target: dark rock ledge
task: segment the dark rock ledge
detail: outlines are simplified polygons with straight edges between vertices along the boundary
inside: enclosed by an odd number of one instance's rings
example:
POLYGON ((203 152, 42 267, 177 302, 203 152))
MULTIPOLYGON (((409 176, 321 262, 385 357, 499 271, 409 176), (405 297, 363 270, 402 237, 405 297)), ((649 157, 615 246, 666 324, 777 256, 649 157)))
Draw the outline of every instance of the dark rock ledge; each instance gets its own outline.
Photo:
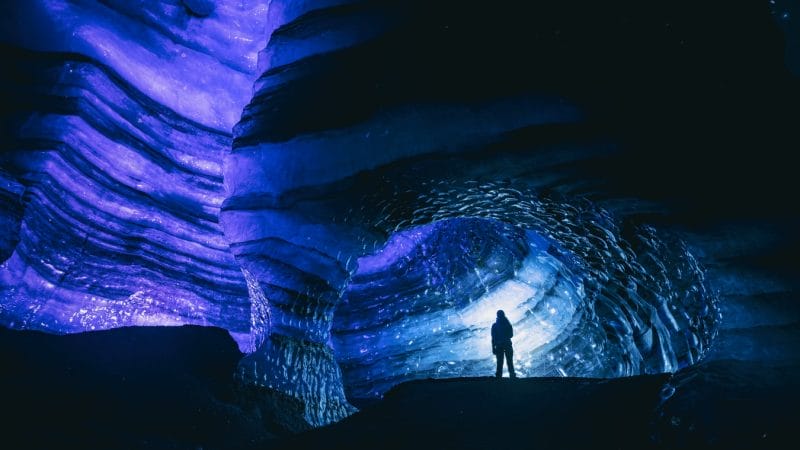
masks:
POLYGON ((311 431, 302 418, 303 405, 296 399, 252 386, 245 387, 234 381, 233 372, 242 355, 226 331, 209 326, 125 328, 63 336, 0 329, 0 356, 3 362, 0 378, 5 416, 1 431, 5 448, 206 449, 331 448, 600 448, 662 449, 683 448, 786 448, 798 418, 796 406, 800 397, 800 367, 789 362, 720 360, 699 364, 675 373, 612 379, 534 378, 516 380, 485 378, 410 381, 394 388, 380 401, 360 405, 362 411, 336 424, 311 431))

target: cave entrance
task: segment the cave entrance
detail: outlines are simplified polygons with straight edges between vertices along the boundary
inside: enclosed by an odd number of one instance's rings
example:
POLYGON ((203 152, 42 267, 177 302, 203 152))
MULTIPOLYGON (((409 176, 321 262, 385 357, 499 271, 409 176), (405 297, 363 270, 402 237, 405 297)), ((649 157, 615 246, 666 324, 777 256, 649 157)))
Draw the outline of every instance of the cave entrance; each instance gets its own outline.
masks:
POLYGON ((519 376, 558 374, 556 361, 543 357, 579 319, 583 292, 581 283, 565 263, 552 254, 551 242, 534 232, 496 220, 479 218, 460 218, 439 221, 398 232, 376 253, 362 257, 334 317, 332 342, 336 358, 342 368, 346 392, 351 399, 377 398, 394 385, 411 379, 491 376, 494 372, 495 357, 491 352, 490 329, 498 309, 504 309, 515 328, 514 347, 515 366, 519 376))

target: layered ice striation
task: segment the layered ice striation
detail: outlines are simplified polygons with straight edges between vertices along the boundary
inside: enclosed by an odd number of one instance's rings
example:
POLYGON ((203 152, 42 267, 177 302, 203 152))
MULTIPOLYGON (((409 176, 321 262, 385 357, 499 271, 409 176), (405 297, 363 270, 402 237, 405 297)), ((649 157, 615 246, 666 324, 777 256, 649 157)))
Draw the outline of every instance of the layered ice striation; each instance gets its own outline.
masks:
POLYGON ((4 126, 1 184, 4 231, 0 275, 0 323, 7 326, 63 333, 130 325, 201 324, 228 328, 245 349, 250 343, 249 302, 244 278, 230 253, 217 219, 223 198, 222 154, 231 145, 231 129, 250 96, 258 51, 265 45, 265 1, 155 2, 41 0, 7 5, 2 32, 2 53, 10 69, 3 72, 4 126))
MULTIPOLYGON (((581 16, 569 5, 534 1, 534 13, 518 11, 519 6, 462 2, 307 0, 164 0, 151 2, 41 0, 15 3, 2 23, 2 51, 11 68, 0 76, 4 98, 0 206, 0 324, 63 333, 130 325, 204 324, 225 327, 248 354, 236 369, 239 379, 299 398, 308 424, 325 425, 354 411, 347 398, 377 397, 399 381, 428 377, 479 376, 493 373, 488 332, 496 309, 504 309, 514 323, 517 366, 521 375, 610 377, 677 370, 706 355, 719 324, 716 294, 681 236, 649 224, 650 204, 639 200, 639 187, 616 187, 605 175, 623 172, 608 161, 625 161, 610 135, 627 127, 660 137, 686 106, 682 92, 716 84, 720 60, 739 68, 742 47, 710 60, 705 50, 718 47, 717 36, 693 48, 678 44, 718 11, 678 2, 673 19, 688 22, 663 33, 661 18, 645 17, 625 1, 609 5, 586 1, 581 16), (704 76, 688 79, 680 72, 687 64, 704 76)), ((704 243, 707 261, 715 258, 714 248, 704 243)))
MULTIPOLYGON (((589 202, 550 198, 506 184, 459 182, 432 182, 426 193, 419 192, 419 204, 409 222, 434 222, 395 232, 384 247, 375 254, 362 257, 335 316, 334 343, 350 395, 357 397, 379 396, 398 381, 425 377, 484 376, 493 372, 489 329, 499 308, 504 310, 515 328, 515 365, 523 376, 613 377, 674 371, 697 361, 709 349, 719 318, 716 296, 708 287, 702 270, 681 242, 648 226, 619 226, 619 221, 589 202)), ((380 225, 396 224, 391 208, 385 208, 380 225)), ((390 198, 382 193, 380 203, 390 198)), ((369 193, 362 203, 369 205, 369 193)))

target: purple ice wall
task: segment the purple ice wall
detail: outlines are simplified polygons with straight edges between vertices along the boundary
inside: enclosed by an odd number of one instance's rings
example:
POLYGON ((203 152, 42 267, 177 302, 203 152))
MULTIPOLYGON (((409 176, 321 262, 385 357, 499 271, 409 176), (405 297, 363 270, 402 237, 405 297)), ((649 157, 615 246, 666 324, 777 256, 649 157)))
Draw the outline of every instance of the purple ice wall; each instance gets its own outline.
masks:
MULTIPOLYGON (((771 68, 772 54, 748 46, 734 20, 751 12, 730 5, 731 20, 717 20, 718 8, 683 1, 669 2, 668 20, 637 11, 638 2, 583 2, 578 15, 572 3, 530 2, 531 12, 517 2, 300 0, 4 1, 0 50, 11 69, 1 72, 3 149, 0 160, 0 325, 63 334, 124 326, 198 324, 226 328, 246 354, 234 374, 240 380, 299 400, 306 422, 318 427, 347 417, 357 399, 378 398, 400 381, 428 377, 484 376, 493 372, 487 332, 496 309, 505 309, 517 330, 515 358, 520 375, 606 377, 675 371, 709 356, 754 357, 754 341, 798 322, 800 316, 767 307, 791 297, 785 280, 738 276, 750 270, 735 259, 772 246, 766 232, 715 234, 728 215, 686 217, 740 199, 704 180, 726 160, 703 164, 686 137, 717 117, 719 130, 743 115, 731 102, 743 102, 722 88, 753 79, 742 67, 771 68), (723 29, 704 35, 696 24, 720 23, 723 29), (695 97, 709 99, 704 109, 687 107, 695 97), (720 311, 730 311, 732 319, 721 326, 720 311), (723 329, 725 347, 713 347, 723 329)), ((720 133, 709 133, 699 147, 712 149, 720 133)), ((791 354, 793 333, 775 354, 791 354)))
POLYGON ((62 333, 132 325, 199 324, 220 326, 229 329, 244 349, 249 345, 250 307, 244 279, 228 248, 217 219, 224 196, 221 158, 231 143, 231 130, 248 100, 256 74, 257 54, 266 41, 266 1, 197 2, 55 1, 12 2, 3 21, 3 42, 14 49, 4 88, 17 100, 2 161, 5 194, 14 206, 4 217, 19 243, 12 247, 8 234, 3 239, 4 261, 1 272, 0 319, 4 325, 62 333))

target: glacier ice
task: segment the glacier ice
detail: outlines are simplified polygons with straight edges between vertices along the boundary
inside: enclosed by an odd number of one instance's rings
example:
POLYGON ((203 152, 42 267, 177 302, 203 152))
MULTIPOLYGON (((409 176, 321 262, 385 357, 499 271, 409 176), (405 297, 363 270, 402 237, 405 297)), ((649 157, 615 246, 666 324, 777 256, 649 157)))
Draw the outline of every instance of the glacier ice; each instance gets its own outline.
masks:
MULTIPOLYGON (((546 67, 527 73, 516 54, 527 46, 507 44, 516 31, 493 29, 496 35, 472 34, 438 21, 446 7, 417 15, 421 2, 163 0, 155 2, 36 0, 9 9, 14 25, 2 29, 2 50, 14 70, 2 75, 4 90, 12 100, 0 167, 0 240, 0 324, 63 333, 133 325, 203 324, 227 328, 247 355, 236 372, 239 379, 304 399, 308 423, 323 425, 353 412, 347 398, 378 397, 399 381, 427 377, 479 376, 492 373, 486 330, 494 310, 502 307, 516 323, 517 368, 522 375, 610 377, 677 370, 706 356, 721 322, 716 287, 729 297, 735 292, 757 295, 785 292, 784 283, 746 279, 718 264, 713 287, 698 260, 712 244, 685 245, 685 235, 647 224, 651 205, 604 191, 604 183, 584 180, 576 168, 616 150, 587 129, 583 92, 563 92, 560 78, 537 77, 546 67), (464 41, 469 51, 451 54, 446 43, 464 41)), ((752 315, 748 299, 727 302, 734 324, 775 323, 778 313, 752 315)), ((719 347, 728 355, 745 353, 736 342, 719 347)), ((481 25, 482 18, 469 16, 467 25, 481 25)))

